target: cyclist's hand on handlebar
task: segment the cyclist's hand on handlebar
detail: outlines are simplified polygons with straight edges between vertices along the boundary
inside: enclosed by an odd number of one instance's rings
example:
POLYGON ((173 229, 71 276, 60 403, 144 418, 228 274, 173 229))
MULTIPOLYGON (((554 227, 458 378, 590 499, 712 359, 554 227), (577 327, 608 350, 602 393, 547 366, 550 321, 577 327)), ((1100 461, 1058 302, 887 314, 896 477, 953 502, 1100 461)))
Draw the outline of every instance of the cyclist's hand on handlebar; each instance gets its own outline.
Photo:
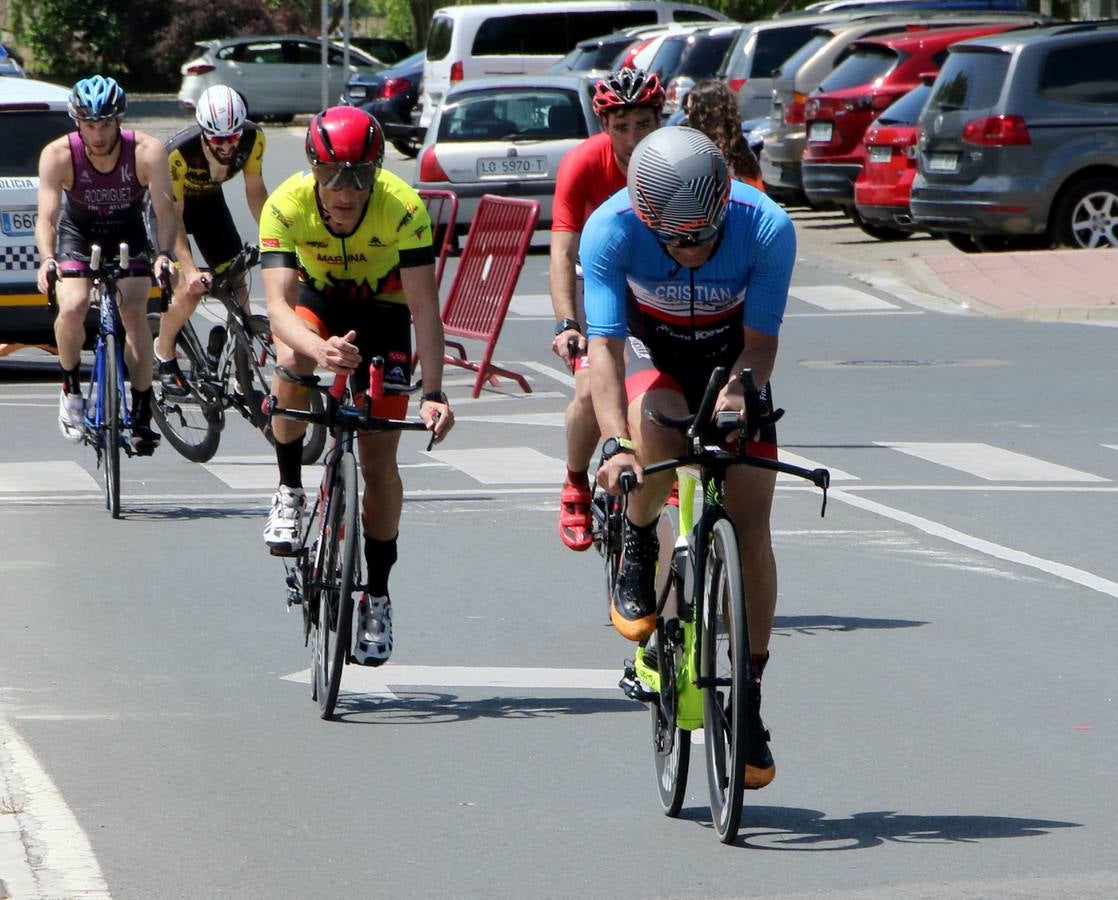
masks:
POLYGON ((169 287, 173 286, 177 282, 178 272, 177 268, 170 258, 160 253, 156 258, 153 265, 154 274, 156 279, 159 284, 169 287))
POLYGON ((601 463, 597 471, 596 477, 598 485, 611 494, 619 496, 625 493, 621 484, 621 474, 628 472, 635 476, 637 489, 642 484, 644 479, 642 467, 638 464, 634 455, 626 450, 622 450, 607 460, 601 463))
POLYGON ((336 374, 347 375, 355 371, 361 360, 360 349, 353 342, 356 338, 356 331, 351 330, 343 336, 332 336, 325 340, 320 348, 317 361, 319 365, 336 374))
MULTIPOLYGON (((723 387, 715 403, 713 414, 713 418, 717 419, 720 414, 727 413, 737 413, 740 418, 745 418, 747 407, 746 399, 741 382, 736 380, 723 387)), ((737 442, 739 433, 735 431, 727 436, 726 440, 732 444, 737 442)))
POLYGON ((587 352, 587 341, 585 337, 572 327, 561 332, 553 338, 552 347, 553 353, 560 357, 568 367, 573 367, 575 359, 587 352))
POLYGON ((419 415, 433 435, 432 443, 439 443, 445 438, 452 428, 454 423, 454 415, 448 403, 439 402, 435 400, 424 400, 420 402, 419 415))
POLYGON ((40 293, 45 295, 49 293, 50 286, 51 272, 56 278, 58 273, 56 260, 52 257, 48 257, 42 261, 38 270, 37 277, 37 287, 40 293))
POLYGON ((211 274, 207 271, 195 268, 187 276, 187 290, 193 296, 201 296, 208 291, 212 282, 211 274))

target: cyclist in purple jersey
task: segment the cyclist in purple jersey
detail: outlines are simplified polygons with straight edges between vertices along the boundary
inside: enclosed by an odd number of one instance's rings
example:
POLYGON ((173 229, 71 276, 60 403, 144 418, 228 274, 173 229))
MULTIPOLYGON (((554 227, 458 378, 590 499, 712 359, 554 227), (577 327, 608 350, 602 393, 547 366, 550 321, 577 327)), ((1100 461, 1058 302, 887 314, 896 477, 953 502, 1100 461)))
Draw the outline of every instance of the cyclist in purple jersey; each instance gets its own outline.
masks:
MULTIPOLYGON (((646 641, 655 630, 654 570, 658 554, 656 527, 659 513, 673 486, 670 471, 645 477, 641 465, 681 455, 685 448, 682 436, 647 419, 649 407, 678 419, 693 413, 715 366, 733 372, 714 409, 746 413, 742 371, 748 368, 763 391, 748 412, 751 453, 776 457, 776 437, 769 380, 775 364, 779 332, 795 257, 795 233, 790 219, 777 205, 755 188, 729 179, 726 162, 714 144, 698 130, 672 126, 654 131, 636 147, 627 170, 628 194, 616 193, 590 216, 580 242, 594 407, 605 441, 597 483, 614 494, 620 494, 619 477, 626 469, 635 472, 640 487, 629 495, 624 526, 624 564, 610 614, 616 629, 632 641, 646 641)), ((726 474, 724 502, 736 528, 742 564, 753 675, 758 685, 766 662, 777 593, 777 576, 769 525, 776 473, 755 467, 734 466, 726 474)), ((776 775, 766 733, 759 721, 752 733, 763 736, 749 752, 745 776, 746 787, 762 788, 776 775)))
POLYGON ((167 271, 173 278, 174 244, 179 224, 172 201, 168 160, 161 141, 150 135, 120 128, 127 101, 124 92, 113 79, 96 76, 78 81, 69 97, 69 112, 78 129, 49 143, 41 152, 36 240, 41 261, 38 276, 38 290, 48 293, 48 272, 54 268, 62 278, 56 288, 58 310, 54 328, 63 382, 59 405, 59 429, 68 442, 81 442, 83 403, 79 382, 80 352, 85 339, 85 319, 90 303, 90 253, 93 243, 101 246, 105 260, 115 260, 121 242, 130 246, 129 277, 118 280, 120 317, 126 333, 125 358, 132 387, 132 445, 139 455, 151 455, 161 438, 150 426, 153 346, 147 319, 147 299, 153 273, 167 271), (157 220, 160 251, 153 262, 143 212, 149 195, 157 220))

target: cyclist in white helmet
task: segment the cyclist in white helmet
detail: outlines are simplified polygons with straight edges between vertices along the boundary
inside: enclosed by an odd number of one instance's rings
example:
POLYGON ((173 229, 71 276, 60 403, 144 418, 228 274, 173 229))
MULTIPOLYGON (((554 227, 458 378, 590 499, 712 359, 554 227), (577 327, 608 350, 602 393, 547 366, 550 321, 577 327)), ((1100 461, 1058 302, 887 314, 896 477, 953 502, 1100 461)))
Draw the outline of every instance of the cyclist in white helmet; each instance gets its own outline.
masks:
MULTIPOLYGON (((179 397, 189 390, 175 356, 175 339, 196 308, 200 298, 208 286, 208 277, 194 262, 187 235, 192 235, 207 267, 219 273, 244 246, 225 200, 222 185, 243 172, 247 204, 258 224, 268 193, 261 171, 266 139, 261 128, 246 118, 246 107, 239 93, 224 85, 207 87, 196 103, 196 124, 183 129, 167 141, 173 196, 181 222, 176 250, 183 277, 178 280, 172 304, 162 317, 160 331, 155 346, 157 375, 165 392, 179 397)), ((241 284, 241 303, 247 303, 247 289, 241 284)))

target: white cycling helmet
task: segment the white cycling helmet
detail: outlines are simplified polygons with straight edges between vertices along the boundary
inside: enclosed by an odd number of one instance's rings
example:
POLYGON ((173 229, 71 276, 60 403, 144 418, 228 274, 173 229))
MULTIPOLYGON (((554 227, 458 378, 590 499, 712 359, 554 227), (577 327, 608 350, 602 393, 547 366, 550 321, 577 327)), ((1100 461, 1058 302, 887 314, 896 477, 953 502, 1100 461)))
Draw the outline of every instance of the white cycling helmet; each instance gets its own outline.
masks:
POLYGON ((242 131, 247 114, 243 99, 237 92, 225 85, 215 85, 206 89, 197 100, 196 107, 196 121, 206 135, 218 137, 226 137, 242 131))

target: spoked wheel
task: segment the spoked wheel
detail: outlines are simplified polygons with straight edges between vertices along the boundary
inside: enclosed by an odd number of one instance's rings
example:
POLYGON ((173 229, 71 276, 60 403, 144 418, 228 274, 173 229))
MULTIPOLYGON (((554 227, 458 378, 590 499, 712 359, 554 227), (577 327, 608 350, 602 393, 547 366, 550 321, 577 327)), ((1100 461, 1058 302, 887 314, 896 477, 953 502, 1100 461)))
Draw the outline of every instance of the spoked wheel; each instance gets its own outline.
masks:
POLYGON ((736 838, 741 816, 748 749, 748 720, 746 709, 749 674, 749 652, 740 564, 735 533, 729 519, 720 519, 712 528, 704 569, 704 593, 701 608, 700 680, 704 687, 704 735, 712 820, 721 841, 730 844, 736 838))
POLYGON ((109 333, 104 336, 104 369, 101 387, 102 397, 101 407, 104 417, 104 426, 101 433, 104 443, 103 452, 106 499, 106 507, 114 518, 120 518, 120 480, 121 425, 120 406, 121 374, 119 369, 115 334, 109 333))
POLYGON ((157 379, 153 385, 154 390, 153 415, 161 432, 183 457, 194 462, 206 462, 216 454, 224 424, 224 414, 221 392, 212 380, 205 354, 191 325, 187 323, 176 338, 179 365, 192 389, 186 397, 174 396, 165 392, 157 379))
POLYGON ((678 534, 678 508, 665 504, 658 525, 660 552, 657 571, 657 597, 661 599, 662 614, 658 616, 656 634, 657 666, 659 674, 659 699, 649 704, 651 710, 654 764, 660 800, 664 813, 671 817, 677 816, 683 804, 689 767, 691 733, 677 726, 678 696, 676 676, 682 652, 678 621, 676 617, 678 581, 671 569, 675 539, 678 534))
MULTIPOLYGON (((275 362, 275 351, 271 338, 270 323, 266 316, 250 315, 246 317, 247 331, 237 329, 234 353, 234 362, 238 383, 245 394, 245 400, 250 420, 254 426, 262 431, 270 442, 274 444, 274 440, 270 418, 263 412, 262 403, 270 392, 269 376, 275 362)), ((302 458, 303 464, 311 464, 317 461, 323 452, 327 437, 327 428, 319 423, 308 423, 304 439, 302 458)), ((323 411, 322 396, 316 391, 310 391, 310 410, 317 413, 323 411)))
POLYGON ((317 595, 317 617, 312 626, 312 674, 315 684, 314 690, 322 719, 332 719, 335 710, 343 668, 349 655, 354 601, 353 593, 357 585, 356 570, 356 549, 359 538, 356 464, 352 454, 346 453, 340 461, 328 508, 324 513, 327 517, 322 538, 322 563, 315 588, 317 595))

